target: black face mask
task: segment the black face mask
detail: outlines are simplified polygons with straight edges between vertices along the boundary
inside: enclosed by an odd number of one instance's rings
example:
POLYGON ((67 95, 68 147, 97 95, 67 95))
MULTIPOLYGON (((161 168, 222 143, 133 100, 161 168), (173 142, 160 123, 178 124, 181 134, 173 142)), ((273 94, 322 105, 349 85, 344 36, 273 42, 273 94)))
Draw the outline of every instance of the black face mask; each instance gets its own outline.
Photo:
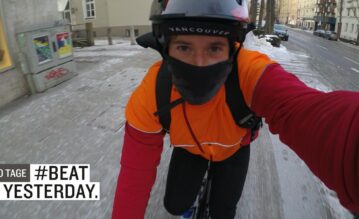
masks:
POLYGON ((168 68, 172 75, 172 80, 174 85, 181 95, 183 99, 194 105, 198 105, 203 104, 207 102, 216 95, 222 85, 223 85, 232 69, 232 63, 230 59, 216 64, 202 67, 196 66, 189 64, 183 62, 174 58, 168 56, 166 60, 168 63, 168 68))

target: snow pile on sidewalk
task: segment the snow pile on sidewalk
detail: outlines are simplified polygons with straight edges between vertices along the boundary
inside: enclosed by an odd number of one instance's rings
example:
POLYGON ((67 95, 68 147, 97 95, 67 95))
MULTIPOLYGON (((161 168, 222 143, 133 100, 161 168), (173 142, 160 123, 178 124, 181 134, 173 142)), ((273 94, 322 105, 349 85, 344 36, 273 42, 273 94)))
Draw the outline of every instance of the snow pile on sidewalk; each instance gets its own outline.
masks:
POLYGON ((246 39, 244 43, 244 47, 251 50, 256 50, 268 55, 272 59, 276 61, 282 65, 286 70, 293 73, 309 86, 318 90, 326 92, 331 91, 328 85, 323 84, 324 79, 315 71, 311 69, 309 65, 310 57, 304 53, 295 53, 289 52, 283 44, 279 47, 274 47, 268 42, 263 38, 259 39, 251 32, 247 34, 246 39))

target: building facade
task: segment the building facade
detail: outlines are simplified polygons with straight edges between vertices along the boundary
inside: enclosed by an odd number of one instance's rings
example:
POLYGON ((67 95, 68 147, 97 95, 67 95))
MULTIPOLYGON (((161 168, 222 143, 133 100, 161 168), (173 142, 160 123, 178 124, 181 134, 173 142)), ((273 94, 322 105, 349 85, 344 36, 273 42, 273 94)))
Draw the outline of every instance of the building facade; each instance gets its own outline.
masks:
POLYGON ((298 1, 297 8, 297 16, 298 14, 297 22, 297 26, 303 28, 310 30, 314 30, 315 24, 314 15, 315 17, 315 10, 316 0, 300 0, 302 1, 298 1))
POLYGON ((27 85, 24 75, 22 71, 18 45, 16 41, 16 32, 24 28, 42 24, 46 21, 47 23, 51 22, 55 22, 61 19, 60 13, 58 13, 56 0, 29 0, 25 1, 21 0, 0 0, 0 107, 1 107, 14 100, 30 92, 29 88, 27 85))
POLYGON ((290 11, 290 15, 288 23, 293 26, 296 26, 298 18, 298 6, 299 0, 292 0, 291 3, 290 11))
POLYGON ((279 3, 279 14, 278 19, 279 17, 279 23, 287 24, 292 26, 296 26, 297 22, 298 14, 298 0, 280 0, 279 3))
POLYGON ((337 6, 336 0, 316 0, 315 14, 314 18, 315 22, 315 30, 318 29, 329 30, 333 31, 335 30, 336 20, 336 10, 335 10, 337 6))
POLYGON ((75 0, 59 0, 59 1, 63 7, 58 9, 62 11, 64 18, 67 18, 71 24, 75 33, 82 35, 84 33, 85 23, 91 22, 93 25, 93 32, 95 36, 107 36, 109 30, 112 36, 120 36, 125 37, 130 35, 131 27, 134 27, 135 34, 137 35, 151 31, 151 24, 149 20, 150 11, 152 0, 75 0))
POLYGON ((337 15, 337 32, 339 32, 338 28, 340 28, 339 21, 340 23, 340 14, 341 6, 342 4, 342 9, 341 13, 342 15, 341 22, 340 39, 355 42, 359 45, 359 39, 358 41, 359 35, 359 0, 338 0, 337 15))

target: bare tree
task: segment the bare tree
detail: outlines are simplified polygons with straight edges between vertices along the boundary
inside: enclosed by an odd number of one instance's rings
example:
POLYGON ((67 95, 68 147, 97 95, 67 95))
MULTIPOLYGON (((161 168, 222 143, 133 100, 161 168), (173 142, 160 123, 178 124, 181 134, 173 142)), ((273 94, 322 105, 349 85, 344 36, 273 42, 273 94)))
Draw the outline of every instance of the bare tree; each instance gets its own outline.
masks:
POLYGON ((340 0, 339 13, 339 20, 337 29, 338 39, 339 39, 341 35, 342 24, 342 20, 343 4, 343 0, 340 0))
POLYGON ((265 33, 268 34, 272 33, 273 32, 273 28, 275 17, 275 0, 267 0, 266 15, 265 33))
POLYGON ((257 0, 251 0, 250 7, 250 21, 255 23, 256 22, 257 12, 258 5, 257 0))
POLYGON ((265 5, 265 0, 261 0, 260 6, 259 19, 258 24, 258 28, 262 28, 262 24, 263 16, 265 5))

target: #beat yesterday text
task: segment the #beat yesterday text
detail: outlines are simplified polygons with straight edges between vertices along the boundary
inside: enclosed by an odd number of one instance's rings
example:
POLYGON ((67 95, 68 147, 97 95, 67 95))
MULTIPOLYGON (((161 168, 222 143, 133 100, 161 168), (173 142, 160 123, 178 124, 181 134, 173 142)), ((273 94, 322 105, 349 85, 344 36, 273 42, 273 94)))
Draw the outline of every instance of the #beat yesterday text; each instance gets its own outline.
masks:
MULTIPOLYGON (((8 182, 0 183, 0 200, 99 200, 100 196, 100 186, 98 182, 90 182, 90 170, 89 165, 71 164, 53 164, 55 165, 47 164, 30 164, 30 173, 29 182, 17 181, 12 180, 12 182, 6 181, 8 182)), ((23 176, 24 170, 21 171, 17 170, 7 170, 7 176, 18 177, 23 176)))

